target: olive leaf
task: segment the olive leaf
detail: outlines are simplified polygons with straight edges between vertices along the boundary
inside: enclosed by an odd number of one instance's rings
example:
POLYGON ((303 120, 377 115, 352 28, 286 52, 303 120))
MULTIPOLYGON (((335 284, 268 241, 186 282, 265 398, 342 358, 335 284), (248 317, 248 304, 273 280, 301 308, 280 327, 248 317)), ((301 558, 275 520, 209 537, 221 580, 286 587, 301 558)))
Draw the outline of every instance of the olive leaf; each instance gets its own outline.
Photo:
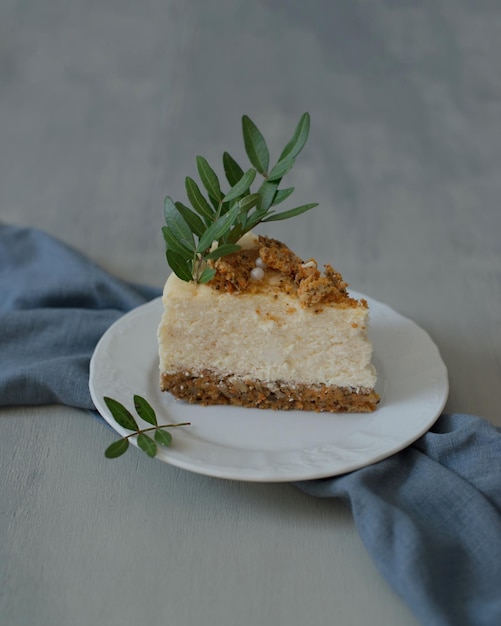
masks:
POLYGON ((228 183, 233 186, 241 179, 244 174, 244 171, 228 152, 224 152, 223 157, 223 164, 224 170, 228 183))
POLYGON ((166 255, 167 261, 169 265, 176 275, 182 280, 188 282, 192 280, 192 261, 186 258, 177 252, 171 249, 166 249, 166 255))
POLYGON ((279 162, 283 159, 288 156, 296 157, 303 148, 308 138, 310 126, 310 117, 309 113, 304 113, 301 118, 296 128, 293 136, 282 152, 279 158, 279 162))
POLYGON ((202 235, 205 230, 206 226, 198 215, 187 206, 180 202, 175 202, 175 206, 183 218, 190 228, 193 234, 199 237, 202 235))
POLYGON ((237 198, 242 195, 248 190, 255 178, 256 174, 256 170, 251 168, 245 172, 239 180, 230 190, 223 198, 223 202, 228 202, 237 198))
POLYGON ((186 176, 185 183, 188 198, 194 209, 203 217, 207 220, 213 221, 214 215, 214 210, 205 198, 197 184, 192 178, 186 176))
POLYGON ((192 258, 194 252, 180 242, 174 235, 172 230, 167 226, 163 226, 162 230, 167 250, 168 249, 172 250, 184 258, 192 258))
POLYGON ((295 162, 295 157, 289 156, 278 162, 272 169, 269 174, 267 178, 268 181, 280 181, 283 177, 293 166, 295 162))
POLYGON ((246 196, 242 198, 239 202, 239 206, 242 213, 247 213, 249 210, 257 205, 261 197, 260 193, 254 193, 246 196))
POLYGON ((120 456, 126 452, 129 447, 129 443, 128 439, 124 438, 113 443, 105 449, 105 454, 106 458, 116 458, 120 456))
POLYGON ((194 240, 192 231, 183 217, 179 212, 175 204, 169 196, 166 196, 164 203, 164 214, 167 227, 174 237, 185 247, 190 248, 194 248, 194 240))
POLYGON ((137 443, 139 448, 143 450, 147 455, 151 457, 155 457, 157 453, 157 447, 153 439, 148 435, 144 433, 140 433, 137 438, 137 443))
POLYGON ((147 400, 140 396, 136 394, 133 397, 135 409, 139 416, 145 421, 153 425, 157 425, 157 420, 156 415, 154 410, 147 400))
POLYGON ((274 206, 281 203, 282 202, 291 195, 294 191, 294 187, 290 187, 285 189, 277 190, 274 197, 272 204, 274 206))
POLYGON ((218 203, 222 200, 222 195, 219 181, 217 176, 206 160, 206 159, 200 156, 197 156, 196 160, 199 175, 203 185, 207 191, 211 199, 218 203))
POLYGON ((164 446, 165 447, 169 447, 171 444, 172 440, 172 436, 168 431, 160 430, 156 430, 154 436, 155 441, 160 445, 164 446))
POLYGON ((280 213, 275 213, 270 215, 266 218, 261 221, 265 222, 276 221, 287 219, 301 214, 317 206, 317 203, 314 203, 305 205, 280 213))
POLYGON ((265 215, 269 215, 268 209, 258 209, 248 217, 245 224, 245 229, 247 232, 253 228, 258 224, 262 222, 265 215))
POLYGON ((265 180, 262 184, 259 189, 259 193, 261 197, 258 205, 261 210, 266 211, 272 206, 275 195, 277 191, 279 182, 277 181, 271 181, 265 180))
POLYGON ((109 397, 104 397, 104 400, 113 417, 118 424, 124 428, 128 430, 137 430, 138 428, 137 422, 127 408, 122 404, 116 400, 109 397))
POLYGON ((245 114, 242 118, 242 125, 245 149, 251 163, 252 163, 259 173, 266 175, 269 164, 269 152, 263 136, 252 120, 245 114))
POLYGON ((237 251, 242 247, 238 245, 230 243, 220 244, 216 249, 206 255, 205 258, 207 260, 215 260, 221 257, 232 253, 237 251))
POLYGON ((216 270, 212 268, 208 267, 204 268, 200 275, 198 279, 199 284, 204 284, 210 281, 215 276, 216 272, 216 270))
POLYGON ((228 231, 238 214, 240 208, 237 204, 229 211, 214 222, 211 225, 200 239, 197 248, 197 252, 201 253, 210 248, 213 241, 218 241, 221 236, 227 231, 228 231))

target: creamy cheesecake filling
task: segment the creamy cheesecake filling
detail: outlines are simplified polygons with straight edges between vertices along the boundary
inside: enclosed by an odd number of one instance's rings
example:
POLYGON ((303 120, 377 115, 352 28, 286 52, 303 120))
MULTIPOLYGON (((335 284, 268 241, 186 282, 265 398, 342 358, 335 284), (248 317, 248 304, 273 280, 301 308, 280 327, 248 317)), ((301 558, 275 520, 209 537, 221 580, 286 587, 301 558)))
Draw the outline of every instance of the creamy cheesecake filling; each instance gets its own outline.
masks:
POLYGON ((284 381, 291 385, 320 385, 358 390, 371 390, 377 378, 371 362, 372 346, 365 336, 369 310, 361 304, 354 306, 327 306, 320 314, 313 309, 301 307, 295 297, 282 293, 271 295, 267 292, 236 295, 217 291, 206 285, 198 285, 182 281, 172 274, 166 283, 163 296, 165 310, 158 330, 160 370, 164 374, 175 374, 184 370, 196 374, 208 369, 221 373, 230 373, 238 378, 267 382, 284 381))

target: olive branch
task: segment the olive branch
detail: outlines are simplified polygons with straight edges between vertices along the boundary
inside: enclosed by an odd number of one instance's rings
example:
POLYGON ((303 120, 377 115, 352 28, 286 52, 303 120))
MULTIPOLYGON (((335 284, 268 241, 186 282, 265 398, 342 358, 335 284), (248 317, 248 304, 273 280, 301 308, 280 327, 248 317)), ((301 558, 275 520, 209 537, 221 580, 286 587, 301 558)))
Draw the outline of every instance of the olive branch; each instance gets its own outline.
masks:
POLYGON ((310 125, 309 113, 303 113, 292 137, 282 151, 275 165, 270 168, 270 155, 265 139, 253 121, 246 114, 242 118, 242 127, 245 150, 252 166, 245 171, 228 152, 224 152, 222 160, 225 175, 231 189, 224 193, 217 175, 204 157, 196 156, 197 169, 203 188, 203 193, 195 180, 188 176, 185 180, 186 193, 192 208, 167 196, 164 203, 165 224, 162 229, 166 247, 167 262, 175 274, 182 280, 205 284, 215 276, 215 269, 206 263, 239 250, 238 240, 260 223, 284 220, 301 214, 315 207, 317 202, 278 212, 273 208, 287 199, 294 191, 293 187, 278 189, 282 179, 292 168, 308 137, 310 125), (255 193, 250 190, 258 174, 265 178, 255 193))
POLYGON ((138 416, 153 426, 141 429, 138 425, 136 420, 128 409, 118 401, 109 397, 104 397, 105 402, 113 417, 118 424, 124 428, 133 432, 112 443, 105 451, 105 456, 110 459, 119 457, 127 451, 129 447, 129 440, 133 437, 137 437, 137 443, 138 447, 151 457, 155 457, 158 451, 157 443, 164 447, 170 447, 172 440, 172 435, 164 429, 190 425, 190 422, 159 425, 157 419, 155 411, 145 399, 138 395, 133 395, 134 406, 138 416), (153 439, 147 432, 154 432, 153 439))

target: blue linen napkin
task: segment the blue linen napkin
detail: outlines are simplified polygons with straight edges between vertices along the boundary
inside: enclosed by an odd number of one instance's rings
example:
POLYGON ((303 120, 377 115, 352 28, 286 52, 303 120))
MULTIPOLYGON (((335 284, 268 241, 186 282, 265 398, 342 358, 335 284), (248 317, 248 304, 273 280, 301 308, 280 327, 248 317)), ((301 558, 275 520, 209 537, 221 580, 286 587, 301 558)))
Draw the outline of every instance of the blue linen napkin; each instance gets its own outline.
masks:
MULTIPOLYGON (((380 462, 338 477, 295 483, 296 487, 311 496, 343 498, 350 506, 359 533, 380 572, 426 626, 497 626, 501 624, 501 430, 478 417, 461 414, 443 414, 427 434, 406 449, 380 462)), ((95 411, 88 388, 89 363, 96 343, 107 328, 125 312, 159 295, 160 289, 126 283, 111 276, 80 254, 41 231, 0 224, 0 406, 59 403, 95 411)))
POLYGON ((297 488, 315 497, 341 497, 349 503, 358 532, 381 573, 426 626, 499 626, 501 622, 501 430, 476 416, 461 414, 443 414, 427 433, 406 449, 380 462, 339 477, 296 483, 297 488))
POLYGON ((107 328, 124 313, 159 295, 159 288, 130 284, 113 277, 79 253, 39 230, 0 224, 0 406, 19 405, 63 404, 85 409, 94 409, 88 386, 89 362, 97 342, 107 328))

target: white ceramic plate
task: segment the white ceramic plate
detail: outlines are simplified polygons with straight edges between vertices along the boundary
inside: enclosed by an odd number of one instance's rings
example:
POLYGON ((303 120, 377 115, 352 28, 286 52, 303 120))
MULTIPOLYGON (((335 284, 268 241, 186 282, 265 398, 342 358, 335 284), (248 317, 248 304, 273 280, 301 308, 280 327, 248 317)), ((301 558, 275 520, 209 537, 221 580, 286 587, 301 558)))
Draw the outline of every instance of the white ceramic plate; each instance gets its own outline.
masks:
POLYGON ((352 291, 354 297, 367 299, 370 307, 370 335, 374 348, 374 360, 378 373, 377 390, 383 399, 376 411, 369 414, 340 414, 236 408, 229 406, 204 407, 177 401, 170 394, 160 391, 156 333, 162 311, 162 302, 159 298, 124 315, 103 335, 96 348, 90 365, 90 391, 96 407, 108 423, 121 435, 130 434, 115 422, 103 400, 103 396, 111 396, 126 405, 134 415, 133 395, 138 394, 146 398, 156 411, 159 423, 191 422, 191 426, 172 429, 173 441, 171 447, 159 450, 156 458, 180 468, 211 476, 236 480, 277 482, 313 479, 342 474, 378 461, 406 447, 426 432, 440 415, 448 396, 448 380, 446 368, 434 343, 425 331, 387 306, 352 291))

